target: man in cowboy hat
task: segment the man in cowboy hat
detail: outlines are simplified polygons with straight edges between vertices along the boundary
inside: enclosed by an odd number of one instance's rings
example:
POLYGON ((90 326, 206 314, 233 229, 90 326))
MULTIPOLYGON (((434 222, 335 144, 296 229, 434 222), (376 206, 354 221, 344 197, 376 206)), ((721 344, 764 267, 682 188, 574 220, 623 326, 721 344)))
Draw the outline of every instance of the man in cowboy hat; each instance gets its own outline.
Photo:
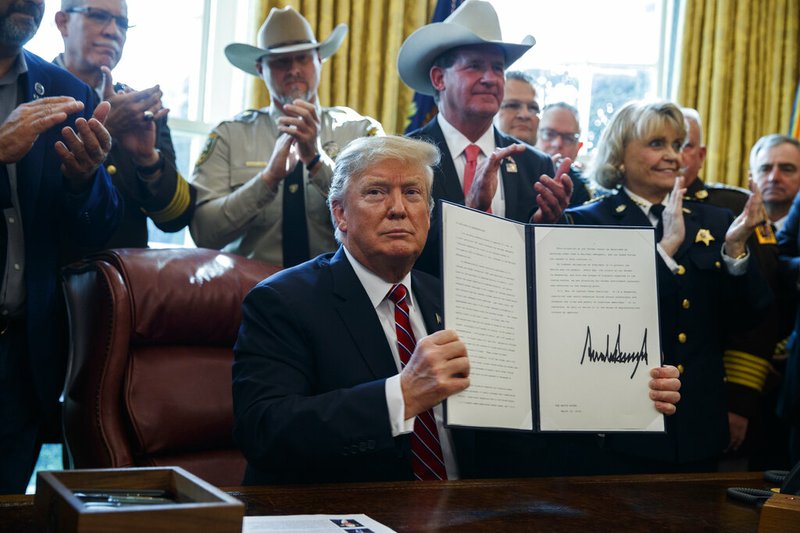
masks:
POLYGON ((326 40, 318 43, 308 22, 294 8, 273 9, 259 31, 257 47, 237 43, 225 47, 226 56, 235 67, 263 79, 271 95, 272 106, 258 110, 248 110, 217 126, 211 133, 195 168, 193 183, 198 190, 197 208, 190 231, 197 245, 220 249, 287 267, 301 263, 318 254, 335 250, 336 246, 326 202, 335 157, 351 140, 368 135, 384 134, 380 123, 345 107, 321 108, 317 93, 322 62, 336 52, 348 31, 345 24, 338 25, 326 40))
MULTIPOLYGON (((400 77, 407 85, 418 92, 434 96, 440 114, 426 126, 408 135, 432 140, 442 152, 442 162, 434 175, 433 199, 445 199, 518 221, 544 223, 557 221, 568 204, 572 190, 572 182, 566 174, 570 163, 568 159, 560 165, 557 175, 548 156, 501 133, 491 125, 504 97, 504 70, 534 45, 536 39, 527 35, 520 45, 503 42, 497 15, 488 1, 467 0, 443 22, 426 25, 409 36, 400 49, 398 63, 400 77)), ((438 231, 432 226, 428 243, 416 267, 438 276, 438 231)), ((437 224, 437 207, 432 215, 433 226, 437 224)))

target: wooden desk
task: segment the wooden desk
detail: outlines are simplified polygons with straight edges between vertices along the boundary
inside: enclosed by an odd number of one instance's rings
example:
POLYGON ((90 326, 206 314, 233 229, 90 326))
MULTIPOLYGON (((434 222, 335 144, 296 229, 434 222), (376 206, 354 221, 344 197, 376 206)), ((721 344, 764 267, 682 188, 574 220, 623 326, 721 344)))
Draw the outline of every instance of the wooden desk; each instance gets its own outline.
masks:
MULTIPOLYGON (((717 474, 556 478, 435 482, 409 482, 300 486, 240 487, 226 489, 229 493, 245 502, 247 515, 364 513, 398 531, 699 531, 754 532, 758 527, 759 512, 756 508, 734 502, 727 498, 725 489, 734 486, 767 488, 760 473, 721 473, 717 474)), ((33 532, 33 498, 29 496, 0 496, 0 531, 33 532)))

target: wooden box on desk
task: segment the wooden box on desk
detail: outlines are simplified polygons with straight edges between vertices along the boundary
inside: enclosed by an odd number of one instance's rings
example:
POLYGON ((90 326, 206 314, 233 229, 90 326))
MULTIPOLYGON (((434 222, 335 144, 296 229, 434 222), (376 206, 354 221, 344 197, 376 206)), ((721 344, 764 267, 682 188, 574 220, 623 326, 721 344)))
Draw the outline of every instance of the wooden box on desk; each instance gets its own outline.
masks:
POLYGON ((149 533, 162 532, 176 533, 185 532, 241 532, 244 509, 243 503, 210 484, 178 467, 159 468, 94 469, 38 472, 34 505, 42 530, 74 533, 141 531, 149 533), (177 504, 133 505, 119 507, 88 507, 75 495, 75 491, 165 490, 175 497, 177 504))

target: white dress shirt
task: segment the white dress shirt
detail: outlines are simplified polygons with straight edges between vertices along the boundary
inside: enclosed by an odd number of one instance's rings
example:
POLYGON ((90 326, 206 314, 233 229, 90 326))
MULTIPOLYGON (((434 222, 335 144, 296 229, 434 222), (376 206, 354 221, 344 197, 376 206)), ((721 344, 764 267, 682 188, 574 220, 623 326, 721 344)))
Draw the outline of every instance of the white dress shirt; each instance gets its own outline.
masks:
MULTIPOLYGON (((439 113, 437 118, 449 151, 453 160, 459 181, 463 189, 466 158, 464 151, 469 144, 476 144, 481 150, 478 159, 478 164, 489 156, 496 148, 493 125, 489 127, 477 141, 473 143, 452 125, 439 113)), ((502 217, 506 216, 502 172, 498 169, 498 185, 491 204, 492 214, 502 217)))
MULTIPOLYGON (((369 270, 355 259, 345 247, 343 247, 345 254, 374 307, 382 326, 399 372, 402 367, 397 345, 396 327, 394 315, 394 304, 386 297, 394 284, 387 282, 369 270)), ((393 437, 413 432, 415 417, 405 419, 405 405, 402 393, 399 373, 385 381, 385 393, 393 437)), ((458 471, 451 440, 450 432, 443 425, 443 406, 439 404, 433 407, 434 415, 442 449, 448 479, 458 479, 458 471)), ((421 312, 416 303, 411 284, 411 273, 409 272, 401 282, 406 288, 408 292, 407 300, 412 330, 417 340, 427 335, 425 324, 421 312)))

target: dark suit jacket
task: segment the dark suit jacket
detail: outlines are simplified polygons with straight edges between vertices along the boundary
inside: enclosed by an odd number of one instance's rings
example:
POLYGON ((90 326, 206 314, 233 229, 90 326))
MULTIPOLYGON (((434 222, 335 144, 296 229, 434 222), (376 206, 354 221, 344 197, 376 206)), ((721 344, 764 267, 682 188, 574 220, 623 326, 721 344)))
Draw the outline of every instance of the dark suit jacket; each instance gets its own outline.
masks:
POLYGON ((120 146, 115 139, 105 163, 113 182, 125 200, 125 208, 124 216, 117 230, 105 246, 109 248, 128 247, 148 247, 148 230, 147 219, 151 218, 157 227, 164 232, 176 232, 189 225, 194 212, 196 196, 196 189, 187 182, 177 169, 175 151, 166 118, 156 121, 156 147, 166 162, 159 178, 155 180, 140 174, 129 153, 120 146))
POLYGON ((147 219, 152 218, 157 228, 165 232, 177 232, 190 223, 195 207, 196 191, 192 185, 188 184, 177 169, 175 161, 175 152, 166 118, 156 123, 157 129, 156 147, 165 159, 165 166, 158 180, 148 179, 140 174, 130 155, 118 143, 114 143, 105 163, 106 168, 111 175, 112 181, 125 199, 125 213, 120 225, 107 244, 107 248, 128 247, 148 247, 148 230, 147 219))
MULTIPOLYGON (((438 277, 440 275, 439 256, 440 229, 439 222, 440 205, 437 200, 442 199, 465 205, 465 197, 450 153, 437 118, 433 118, 425 127, 407 134, 410 137, 428 140, 438 147, 442 155, 440 165, 435 169, 432 193, 436 205, 432 213, 431 226, 426 247, 414 267, 438 277)), ((537 208, 536 199, 537 194, 532 187, 543 173, 551 177, 555 173, 551 159, 545 154, 529 146, 525 152, 513 156, 514 166, 505 162, 500 165, 506 202, 506 218, 521 222, 528 222, 537 208)), ((520 142, 503 134, 493 127, 497 147, 504 147, 520 142)))
MULTIPOLYGON (((249 461, 244 483, 252 484, 275 483, 365 481, 413 479, 410 458, 410 435, 392 437, 385 398, 385 379, 398 373, 395 362, 374 308, 342 249, 335 254, 326 254, 265 279, 251 291, 244 301, 242 324, 234 350, 233 391, 235 418, 235 439, 249 461)), ((412 288, 429 332, 441 329, 435 315, 442 316, 437 281, 422 273, 413 272, 412 288)), ((468 457, 470 444, 468 438, 453 431, 454 441, 463 475, 469 475, 468 457)))
MULTIPOLYGON (((745 275, 735 277, 727 274, 720 255, 726 232, 732 220, 732 215, 728 210, 688 201, 684 203, 686 238, 673 258, 685 269, 683 274, 673 274, 659 256, 657 260, 658 290, 662 350, 665 363, 681 368, 681 398, 676 415, 667 418, 667 435, 610 435, 607 440, 618 449, 647 457, 679 463, 709 459, 719 455, 728 443, 727 409, 722 355, 727 327, 746 327, 755 323, 755 319, 771 302, 772 294, 755 261, 751 258, 745 275), (701 228, 709 230, 714 239, 708 246, 694 239, 701 228)), ((651 227, 648 218, 623 190, 616 194, 578 208, 568 210, 566 216, 571 223, 584 225, 631 226, 651 227)))
MULTIPOLYGON (((782 272, 782 285, 785 293, 797 296, 800 291, 800 194, 794 200, 783 228, 777 235, 780 254, 780 264, 782 272)), ((789 357, 786 366, 784 380, 778 403, 778 414, 792 424, 796 429, 800 427, 800 340, 800 308, 797 309, 789 357)), ((793 450, 794 457, 800 456, 800 450, 793 450)))
MULTIPOLYGON (((58 284, 59 253, 67 241, 88 246, 101 246, 117 226, 121 210, 121 199, 102 166, 98 169, 89 191, 77 196, 65 191, 64 180, 60 170, 61 161, 54 149, 55 142, 61 139, 61 129, 67 125, 73 125, 76 115, 72 115, 64 122, 41 134, 29 152, 17 163, 18 189, 22 212, 25 246, 25 278, 28 343, 35 388, 43 409, 49 413, 58 408, 58 399, 62 390, 66 363, 63 321, 59 319, 58 310, 59 293, 58 284)), ((28 101, 44 96, 68 95, 87 104, 80 115, 88 119, 93 113, 91 89, 72 75, 30 53, 23 51, 28 68, 23 98, 28 101)))
MULTIPOLYGON (((112 139, 112 147, 103 164, 124 201, 124 207, 119 225, 108 241, 104 244, 104 248, 147 247, 149 234, 147 221, 150 217, 158 229, 165 232, 176 232, 189 225, 195 209, 196 189, 186 181, 177 169, 175 150, 166 118, 156 121, 156 149, 160 151, 165 163, 158 180, 140 174, 130 155, 116 139, 112 139)), ((81 247, 63 251, 63 263, 77 261, 97 249, 81 247)), ((101 101, 96 92, 92 90, 92 100, 95 107, 101 101)), ((52 63, 64 69, 59 55, 52 63)), ((114 90, 123 90, 125 85, 117 83, 114 90)))

